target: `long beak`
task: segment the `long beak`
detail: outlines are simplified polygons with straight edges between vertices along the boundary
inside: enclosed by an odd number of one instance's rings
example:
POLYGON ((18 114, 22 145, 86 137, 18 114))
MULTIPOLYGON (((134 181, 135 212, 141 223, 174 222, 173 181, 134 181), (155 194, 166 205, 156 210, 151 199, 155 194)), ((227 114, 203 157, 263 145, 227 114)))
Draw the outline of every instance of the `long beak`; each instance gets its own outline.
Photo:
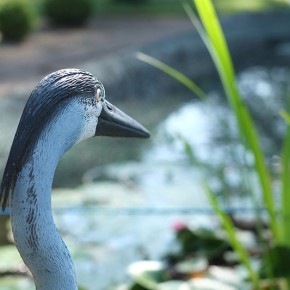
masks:
POLYGON ((129 137, 148 138, 150 135, 149 131, 145 128, 139 123, 116 107, 105 100, 103 104, 103 108, 101 113, 99 117, 95 135, 98 136, 106 136, 125 137, 129 137))

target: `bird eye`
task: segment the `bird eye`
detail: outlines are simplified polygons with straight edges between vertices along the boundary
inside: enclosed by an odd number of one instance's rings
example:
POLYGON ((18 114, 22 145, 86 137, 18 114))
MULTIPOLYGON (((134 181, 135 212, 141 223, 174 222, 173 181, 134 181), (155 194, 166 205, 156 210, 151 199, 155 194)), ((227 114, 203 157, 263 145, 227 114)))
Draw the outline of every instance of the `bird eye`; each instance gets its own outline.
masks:
POLYGON ((101 97, 101 89, 98 88, 96 92, 96 93, 95 97, 97 102, 103 101, 103 97, 101 97))

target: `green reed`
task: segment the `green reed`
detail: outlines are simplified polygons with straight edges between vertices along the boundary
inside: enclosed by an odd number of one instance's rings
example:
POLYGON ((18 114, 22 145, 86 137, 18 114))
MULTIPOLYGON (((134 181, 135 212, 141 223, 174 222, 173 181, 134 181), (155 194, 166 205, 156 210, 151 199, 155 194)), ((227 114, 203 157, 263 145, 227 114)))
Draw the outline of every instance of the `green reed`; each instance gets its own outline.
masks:
MULTIPOLYGON (((247 107, 238 90, 233 63, 231 57, 223 31, 211 0, 192 0, 199 16, 199 20, 193 10, 191 5, 185 3, 184 8, 190 19, 197 30, 212 58, 220 78, 229 103, 234 113, 239 131, 241 140, 245 147, 247 152, 250 152, 253 157, 253 164, 259 181, 259 185, 263 200, 263 205, 267 211, 269 225, 272 236, 272 242, 274 246, 280 245, 290 247, 290 116, 284 111, 279 112, 288 125, 285 136, 282 148, 281 157, 280 196, 281 204, 275 204, 272 183, 272 179, 268 168, 266 164, 259 137, 255 125, 247 107)), ((259 277, 251 266, 250 259, 244 247, 239 241, 236 235, 233 224, 218 202, 217 198, 208 185, 206 185, 205 190, 214 209, 221 221, 235 250, 239 256, 241 261, 248 271, 249 276, 254 284, 256 290, 258 287, 259 277)), ((147 55, 139 53, 138 58, 152 65, 166 73, 189 88, 195 94, 204 100, 206 94, 195 83, 186 76, 173 68, 164 63, 147 55)), ((290 279, 287 278, 287 289, 290 289, 290 279)), ((249 192, 253 195, 251 200, 255 200, 253 192, 249 187, 249 192)), ((261 219, 256 213, 257 222, 261 219)), ((268 277, 272 277, 271 270, 268 277)))

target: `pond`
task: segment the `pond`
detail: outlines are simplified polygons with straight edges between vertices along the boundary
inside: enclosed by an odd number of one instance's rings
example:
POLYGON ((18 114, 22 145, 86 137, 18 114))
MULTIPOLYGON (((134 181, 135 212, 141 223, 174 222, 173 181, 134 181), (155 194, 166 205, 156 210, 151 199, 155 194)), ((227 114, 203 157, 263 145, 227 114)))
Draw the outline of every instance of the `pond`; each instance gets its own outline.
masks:
MULTIPOLYGON (((246 166, 251 171, 251 157, 240 143, 234 117, 222 93, 216 90, 209 93, 208 99, 204 101, 194 100, 185 102, 178 105, 174 104, 174 110, 153 128, 151 140, 144 145, 136 143, 143 150, 134 154, 135 158, 128 162, 117 162, 88 169, 83 176, 84 185, 73 189, 55 189, 53 196, 54 212, 56 223, 72 253, 76 268, 79 284, 87 290, 110 290, 128 281, 126 270, 131 262, 146 259, 159 259, 171 248, 175 247, 173 224, 180 221, 188 223, 192 228, 205 227, 212 228, 217 226, 217 222, 213 215, 204 192, 203 183, 205 178, 224 202, 225 207, 235 207, 238 212, 248 210, 246 214, 251 214, 252 203, 245 190, 240 172, 246 166), (186 153, 185 146, 192 148, 186 153), (241 208, 241 197, 244 203, 241 208)), ((278 112, 287 105, 286 97, 289 91, 290 70, 282 67, 252 67, 238 74, 239 88, 254 115, 262 141, 262 145, 267 155, 267 161, 275 173, 285 125, 278 112)), ((29 280, 22 278, 17 286, 22 289, 33 289, 29 280)), ((1 285, 10 284, 12 280, 7 278, 0 285, 0 289, 13 289, 1 285)), ((257 178, 253 175, 251 182, 255 184, 257 178)), ((0 264, 1 269, 6 266, 0 264)))

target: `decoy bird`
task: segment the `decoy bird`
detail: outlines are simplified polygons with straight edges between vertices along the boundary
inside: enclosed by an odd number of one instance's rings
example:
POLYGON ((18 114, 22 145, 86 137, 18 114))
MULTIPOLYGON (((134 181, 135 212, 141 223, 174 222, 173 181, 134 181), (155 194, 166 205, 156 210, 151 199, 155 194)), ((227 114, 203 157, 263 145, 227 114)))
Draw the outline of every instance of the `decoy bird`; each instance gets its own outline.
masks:
POLYGON ((0 193, 0 199, 3 211, 10 204, 12 230, 16 246, 25 263, 32 273, 37 290, 72 290, 77 289, 76 277, 73 263, 69 252, 54 223, 51 207, 51 197, 52 183, 55 170, 61 156, 75 144, 85 139, 95 136, 139 137, 144 138, 149 137, 149 132, 136 121, 108 102, 105 98, 104 86, 90 73, 77 69, 63 69, 44 77, 32 92, 25 107, 16 132, 4 173, 0 193))

